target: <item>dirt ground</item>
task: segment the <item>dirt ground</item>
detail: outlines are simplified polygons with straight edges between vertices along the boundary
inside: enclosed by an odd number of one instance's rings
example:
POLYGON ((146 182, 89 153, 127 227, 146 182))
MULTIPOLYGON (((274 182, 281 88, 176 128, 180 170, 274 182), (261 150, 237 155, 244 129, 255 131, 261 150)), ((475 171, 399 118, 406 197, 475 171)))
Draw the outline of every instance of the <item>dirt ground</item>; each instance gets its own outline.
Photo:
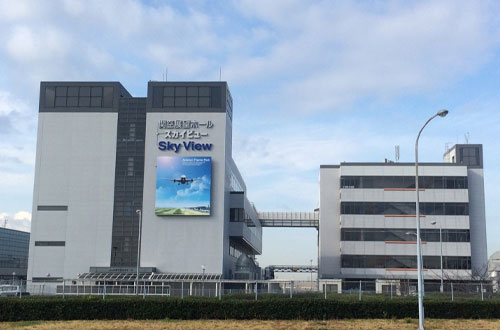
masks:
MULTIPOLYGON (((380 320, 340 320, 318 321, 267 321, 251 320, 247 321, 225 320, 197 320, 193 321, 173 320, 147 321, 64 321, 48 322, 40 321, 12 322, 0 323, 0 329, 13 329, 60 330, 93 329, 128 330, 137 329, 141 330, 150 329, 154 330, 159 329, 177 330, 184 329, 283 329, 304 330, 337 329, 392 329, 396 330, 415 329, 418 327, 418 321, 414 319, 394 320, 380 320)), ((434 320, 430 319, 426 321, 426 329, 500 329, 500 320, 434 320)))

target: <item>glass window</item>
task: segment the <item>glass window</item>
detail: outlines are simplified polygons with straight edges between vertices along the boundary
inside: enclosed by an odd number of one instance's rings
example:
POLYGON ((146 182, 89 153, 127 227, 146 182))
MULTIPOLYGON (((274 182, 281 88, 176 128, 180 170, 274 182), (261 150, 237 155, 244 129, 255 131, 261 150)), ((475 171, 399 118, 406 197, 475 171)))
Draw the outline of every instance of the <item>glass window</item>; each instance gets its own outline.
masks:
POLYGON ((77 107, 78 105, 78 97, 68 97, 67 100, 67 106, 70 107, 77 107))
POLYGON ((449 189, 455 189, 455 177, 445 177, 445 183, 446 187, 444 188, 449 189))
POLYGON ((210 88, 208 87, 200 87, 199 90, 199 96, 209 97, 210 95, 210 88))
POLYGON ((175 98, 173 97, 164 97, 163 100, 163 106, 166 107, 174 107, 175 105, 175 101, 174 103, 175 98))
POLYGON ((69 96, 76 97, 78 96, 79 88, 79 87, 74 86, 72 87, 68 87, 68 90, 67 95, 69 96))
POLYGON ((404 180, 403 188, 415 188, 415 177, 406 176, 405 175, 404 180))
POLYGON ((175 107, 185 107, 186 105, 186 97, 175 97, 175 107))
POLYGON ((79 94, 80 98, 82 96, 88 97, 86 96, 90 96, 90 87, 80 87, 79 94))
POLYGON ((198 98, 196 97, 188 97, 187 100, 187 106, 190 107, 197 107, 198 105, 198 98))
POLYGON ((104 87, 103 90, 103 94, 102 107, 110 108, 113 107, 114 91, 114 87, 104 87))
POLYGON ((54 107, 55 101, 55 87, 51 87, 46 87, 45 90, 45 107, 54 107))
POLYGON ((220 108, 222 103, 221 102, 221 88, 219 87, 211 87, 211 107, 213 107, 220 108))
POLYGON ((455 185, 456 189, 465 189, 466 186, 465 183, 466 182, 465 177, 456 177, 455 180, 455 185))
POLYGON ((90 105, 90 97, 80 97, 79 100, 79 106, 82 107, 89 107, 90 105))
MULTIPOLYGON (((415 188, 415 178, 412 176, 341 176, 341 187, 344 188, 382 189, 387 188, 394 188, 398 189, 403 188, 415 188)), ((426 189, 462 189, 467 188, 467 177, 465 177, 419 176, 419 188, 426 189)))
POLYGON ((444 209, 444 203, 434 203, 434 215, 443 215, 445 214, 444 209))
POLYGON ((448 215, 456 215, 456 207, 455 203, 445 203, 445 214, 448 215))
POLYGON ((199 107, 210 107, 210 98, 208 97, 199 97, 199 107))
POLYGON ((63 97, 67 96, 67 87, 57 87, 56 90, 56 96, 65 96, 63 97))
POLYGON ((198 87, 188 87, 187 90, 187 96, 193 96, 197 97, 198 95, 198 87))
POLYGON ((178 97, 185 97, 186 95, 186 87, 184 87, 178 86, 180 87, 175 87, 175 96, 178 97))
POLYGON ((166 97, 166 96, 173 97, 175 96, 175 87, 166 87, 164 88, 164 92, 163 96, 166 97))
POLYGON ((434 189, 442 189, 444 188, 444 184, 443 177, 441 176, 435 176, 437 177, 433 177, 434 181, 433 186, 434 189))
POLYGON ((91 97, 91 107, 101 107, 102 103, 102 97, 91 97))
POLYGON ((162 103, 163 95, 163 88, 159 87, 153 87, 153 105, 151 105, 155 108, 160 108, 164 105, 162 103))
POLYGON ((58 107, 65 107, 66 105, 66 97, 56 97, 55 100, 55 106, 58 107))
POLYGON ((94 97, 98 97, 96 96, 101 97, 102 95, 102 87, 92 87, 91 90, 91 96, 94 97))
POLYGON ((365 202, 363 206, 364 206, 364 208, 361 213, 362 214, 383 214, 384 212, 384 203, 378 202, 365 202))

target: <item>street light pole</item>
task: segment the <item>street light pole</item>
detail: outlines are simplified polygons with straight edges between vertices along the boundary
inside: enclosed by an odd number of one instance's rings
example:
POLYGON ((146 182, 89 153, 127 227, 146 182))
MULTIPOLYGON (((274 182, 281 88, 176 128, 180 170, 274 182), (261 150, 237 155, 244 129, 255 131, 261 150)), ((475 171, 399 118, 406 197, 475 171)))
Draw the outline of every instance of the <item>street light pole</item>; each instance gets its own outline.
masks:
POLYGON ((140 263, 141 245, 141 241, 142 221, 142 212, 140 209, 136 210, 136 214, 138 214, 139 219, 139 223, 138 242, 137 259, 136 272, 136 295, 138 295, 139 291, 139 273, 140 263))
POLYGON ((206 268, 203 264, 201 267, 202 267, 202 296, 204 296, 205 280, 205 272, 206 268))
POLYGON ((418 158, 418 144, 419 138, 423 130, 431 120, 438 116, 443 117, 448 114, 448 110, 440 110, 440 111, 427 120, 420 130, 417 136, 415 144, 415 177, 416 199, 416 218, 417 240, 417 257, 418 279, 418 298, 419 320, 419 330, 424 330, 424 318, 423 295, 423 288, 422 255, 420 235, 420 218, 419 201, 418 158))
POLYGON ((311 289, 312 292, 313 286, 312 271, 313 273, 312 264, 313 260, 311 258, 310 261, 310 273, 311 289))

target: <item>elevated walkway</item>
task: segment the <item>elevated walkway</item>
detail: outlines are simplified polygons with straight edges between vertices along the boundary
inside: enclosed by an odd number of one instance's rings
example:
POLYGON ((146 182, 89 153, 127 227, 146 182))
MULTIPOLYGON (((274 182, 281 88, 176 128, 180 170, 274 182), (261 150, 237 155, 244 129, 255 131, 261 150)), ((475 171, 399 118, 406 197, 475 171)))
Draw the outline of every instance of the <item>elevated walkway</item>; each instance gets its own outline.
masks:
POLYGON ((261 223, 262 227, 307 227, 319 229, 319 212, 258 212, 258 216, 261 223))

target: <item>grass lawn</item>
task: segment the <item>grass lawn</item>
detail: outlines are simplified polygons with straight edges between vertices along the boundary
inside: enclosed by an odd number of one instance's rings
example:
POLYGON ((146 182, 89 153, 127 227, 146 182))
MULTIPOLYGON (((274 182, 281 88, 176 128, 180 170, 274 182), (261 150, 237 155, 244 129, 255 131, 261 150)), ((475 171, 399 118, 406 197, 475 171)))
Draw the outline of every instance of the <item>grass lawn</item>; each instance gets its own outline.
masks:
MULTIPOLYGON (((415 329, 418 327, 418 320, 413 319, 395 320, 380 320, 341 320, 319 321, 267 321, 251 320, 245 321, 223 320, 172 320, 150 321, 40 321, 10 322, 0 323, 0 329, 29 329, 46 330, 53 329, 57 330, 90 329, 111 329, 115 330, 148 329, 225 329, 284 329, 309 330, 332 329, 392 329, 396 330, 415 329)), ((430 319, 426 321, 426 329, 500 329, 500 320, 442 320, 430 319)))

